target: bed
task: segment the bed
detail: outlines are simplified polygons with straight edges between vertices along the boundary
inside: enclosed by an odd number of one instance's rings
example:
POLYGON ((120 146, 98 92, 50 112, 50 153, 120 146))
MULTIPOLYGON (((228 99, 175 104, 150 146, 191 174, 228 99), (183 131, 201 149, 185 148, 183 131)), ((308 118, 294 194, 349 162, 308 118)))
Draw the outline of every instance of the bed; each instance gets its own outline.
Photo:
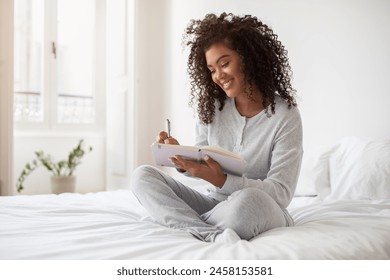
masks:
POLYGON ((154 222, 129 190, 119 190, 85 194, 67 193, 56 195, 44 195, 0 197, 0 259, 5 260, 62 259, 85 260, 136 259, 140 260, 181 259, 185 260, 230 259, 258 259, 277 260, 298 259, 305 260, 342 259, 390 259, 390 140, 364 140, 349 136, 330 148, 305 157, 296 195, 289 207, 290 212, 296 223, 294 227, 276 228, 266 232, 249 241, 243 240, 233 244, 207 243, 197 240, 186 232, 164 227, 154 222))

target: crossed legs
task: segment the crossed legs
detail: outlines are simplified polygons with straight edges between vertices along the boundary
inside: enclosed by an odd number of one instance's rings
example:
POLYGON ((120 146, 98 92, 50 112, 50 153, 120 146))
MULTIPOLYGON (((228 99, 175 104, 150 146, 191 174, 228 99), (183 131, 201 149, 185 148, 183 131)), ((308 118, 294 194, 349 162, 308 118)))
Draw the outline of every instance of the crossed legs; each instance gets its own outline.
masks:
POLYGON ((208 242, 212 242, 228 228, 233 230, 243 239, 249 240, 260 233, 275 227, 286 226, 286 220, 283 212, 273 199, 260 190, 249 188, 238 191, 229 196, 227 200, 220 202, 206 195, 200 193, 184 185, 163 172, 151 166, 140 166, 134 172, 132 178, 132 190, 139 201, 147 210, 152 217, 159 223, 168 227, 176 228, 186 230, 199 239, 208 242))

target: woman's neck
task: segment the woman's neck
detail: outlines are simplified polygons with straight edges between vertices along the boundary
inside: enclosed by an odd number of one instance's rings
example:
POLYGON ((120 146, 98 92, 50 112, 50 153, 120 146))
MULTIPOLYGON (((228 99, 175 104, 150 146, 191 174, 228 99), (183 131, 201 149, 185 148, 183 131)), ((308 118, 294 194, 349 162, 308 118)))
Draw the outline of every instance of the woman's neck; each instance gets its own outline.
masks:
POLYGON ((250 118, 256 115, 261 112, 264 108, 263 105, 263 101, 261 95, 256 95, 251 99, 250 100, 246 94, 245 95, 237 96, 235 99, 235 105, 237 110, 241 116, 245 117, 250 118))

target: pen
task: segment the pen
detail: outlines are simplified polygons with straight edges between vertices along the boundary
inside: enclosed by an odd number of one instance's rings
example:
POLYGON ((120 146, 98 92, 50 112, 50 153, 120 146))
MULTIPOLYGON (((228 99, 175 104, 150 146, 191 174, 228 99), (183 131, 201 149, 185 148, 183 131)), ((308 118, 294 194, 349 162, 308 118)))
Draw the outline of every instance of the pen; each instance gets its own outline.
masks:
POLYGON ((171 136, 171 128, 169 119, 166 119, 166 129, 168 136, 169 139, 171 136))

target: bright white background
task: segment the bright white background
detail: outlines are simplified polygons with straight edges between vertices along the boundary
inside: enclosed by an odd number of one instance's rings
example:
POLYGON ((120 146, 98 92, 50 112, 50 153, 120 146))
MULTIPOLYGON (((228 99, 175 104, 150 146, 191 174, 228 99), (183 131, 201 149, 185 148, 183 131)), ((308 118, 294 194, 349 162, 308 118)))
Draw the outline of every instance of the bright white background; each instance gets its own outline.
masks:
MULTIPOLYGON (((172 134, 179 139, 182 144, 192 144, 194 137, 194 126, 193 111, 187 106, 189 93, 186 75, 186 53, 182 48, 181 41, 182 33, 191 18, 203 18, 206 13, 212 12, 219 13, 224 11, 239 14, 254 14, 271 26, 288 50, 291 64, 294 74, 293 83, 299 96, 298 101, 302 116, 304 128, 304 146, 306 150, 314 147, 331 145, 344 136, 352 135, 373 138, 390 138, 390 98, 388 82, 390 75, 389 67, 390 63, 390 1, 382 0, 299 0, 295 1, 273 0, 223 0, 136 0, 134 24, 135 28, 135 51, 133 63, 135 68, 134 99, 136 103, 127 110, 134 110, 131 121, 135 123, 134 137, 129 140, 136 153, 129 155, 134 165, 154 163, 150 151, 150 143, 154 141, 156 134, 164 128, 164 122, 167 117, 171 119, 173 129, 172 134)), ((81 192, 103 190, 106 186, 106 139, 107 123, 98 133, 84 137, 95 149, 78 172, 81 192)), ((54 150, 59 154, 65 154, 79 140, 79 134, 39 135, 16 134, 14 146, 14 160, 15 178, 20 171, 22 166, 39 146, 54 150)), ((48 185, 48 177, 42 173, 30 180, 41 189, 32 192, 45 192, 48 185)))

